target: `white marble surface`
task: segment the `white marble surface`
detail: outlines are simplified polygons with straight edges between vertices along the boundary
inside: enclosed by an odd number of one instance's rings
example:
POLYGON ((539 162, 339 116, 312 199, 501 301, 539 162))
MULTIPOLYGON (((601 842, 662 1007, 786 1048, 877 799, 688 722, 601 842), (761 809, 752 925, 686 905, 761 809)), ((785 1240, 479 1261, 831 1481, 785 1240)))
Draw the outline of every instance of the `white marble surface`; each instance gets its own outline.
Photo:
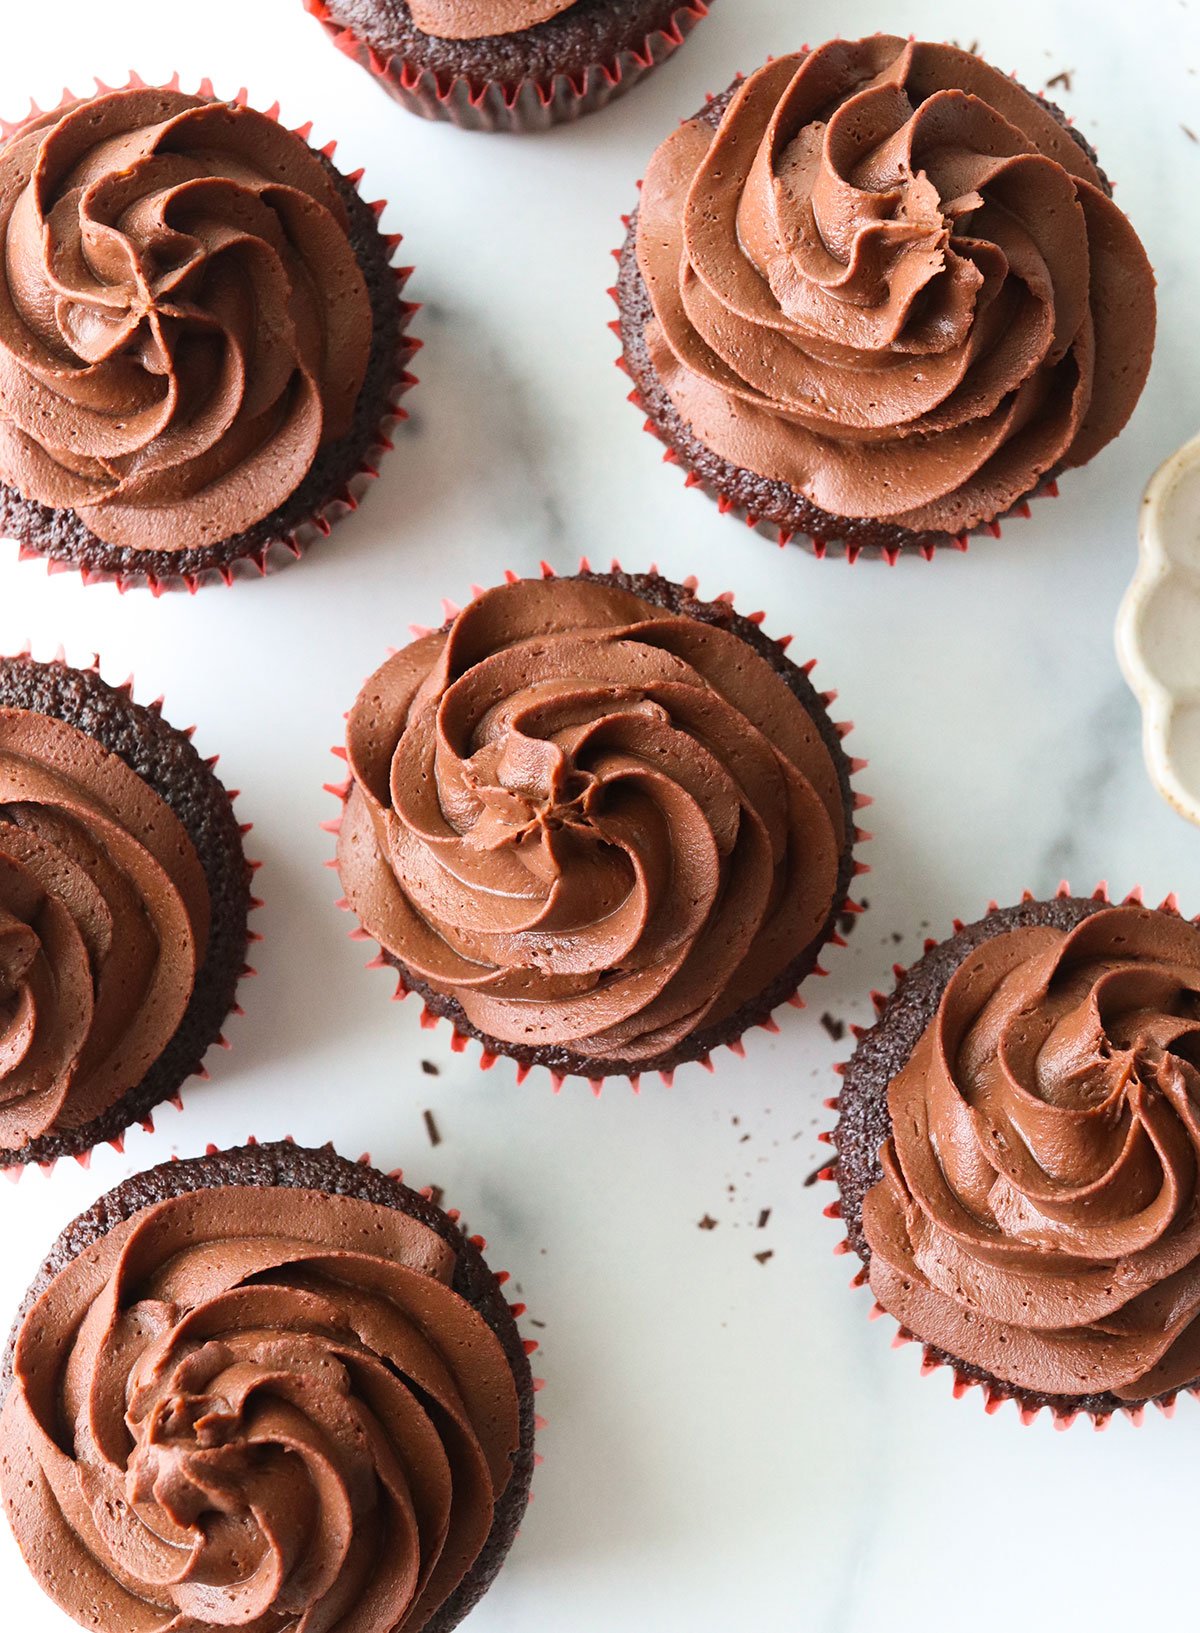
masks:
MULTIPOLYGON (((331 136, 406 237, 424 341, 414 415, 365 507, 305 561, 272 580, 157 602, 45 574, 0 545, 0 646, 101 653, 110 679, 134 670, 142 699, 158 696, 242 791, 265 898, 260 970, 211 1077, 116 1152, 0 1188, 0 1311, 14 1306, 54 1230, 136 1167, 251 1134, 334 1142, 441 1185, 514 1272, 542 1329, 546 1458, 530 1517, 501 1582, 469 1623, 474 1630, 660 1633, 912 1633, 961 1621, 976 1631, 1126 1626, 1141 1615, 1192 1617, 1200 1403, 1102 1435, 985 1416, 978 1395, 953 1402, 947 1374, 920 1379, 915 1346, 892 1353, 886 1323, 870 1324, 818 1191, 801 1183, 817 1164, 835 1048, 817 1018, 866 1019, 868 992, 934 928, 1022 890, 1106 878, 1200 908, 1198 836, 1155 796, 1141 765, 1137 709, 1116 668, 1111 622, 1134 563, 1139 494, 1153 467, 1200 424, 1195 206, 1200 153, 1200 29, 1197 0, 908 0, 722 0, 683 54, 630 100, 573 129, 530 141, 474 137, 409 119, 328 46, 297 0, 11 1, 3 7, 0 112, 135 65, 148 77, 207 75, 331 136), (622 1085, 596 1100, 578 1083, 557 1100, 537 1073, 519 1089, 508 1062, 485 1077, 362 965, 323 862, 331 745, 362 674, 448 597, 544 557, 568 569, 580 551, 701 577, 795 634, 858 727, 850 747, 871 759, 870 911, 804 1012, 786 1011, 781 1033, 634 1098, 622 1085), (1033 87, 1072 70, 1061 99, 1100 149, 1161 276, 1162 334, 1148 395, 1123 440, 1005 536, 925 565, 819 563, 751 536, 683 486, 624 400, 605 294, 622 211, 655 140, 734 74, 804 42, 883 27, 974 42, 1033 87), (431 1150, 420 1113, 434 1107, 445 1143, 431 1150)), ((56 1633, 68 1625, 31 1585, 5 1532, 0 1541, 0 1625, 56 1633)))

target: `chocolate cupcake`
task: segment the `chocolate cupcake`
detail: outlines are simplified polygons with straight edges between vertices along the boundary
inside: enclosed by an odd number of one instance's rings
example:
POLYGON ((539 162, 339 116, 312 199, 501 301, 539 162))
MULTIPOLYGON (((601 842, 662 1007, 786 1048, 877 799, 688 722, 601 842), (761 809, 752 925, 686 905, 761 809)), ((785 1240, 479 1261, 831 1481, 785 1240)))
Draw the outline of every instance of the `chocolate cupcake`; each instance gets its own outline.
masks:
POLYGON ((236 987, 244 971, 251 877, 230 797, 186 734, 102 679, 96 669, 81 671, 24 656, 0 658, 0 1168, 86 1154, 97 1142, 118 1139, 133 1122, 150 1122, 152 1108, 177 1096, 236 1006, 236 987))
POLYGON ((303 0, 341 50, 370 71, 397 101, 414 113, 478 131, 540 131, 601 108, 648 75, 678 49, 697 22, 707 15, 712 0, 303 0))
POLYGON ((393 1178, 335 1156, 280 1142, 164 1165, 125 1181, 63 1232, 25 1301, 6 1355, 0 1423, 0 1488, 17 1542, 37 1582, 64 1611, 98 1633, 174 1628, 364 1627, 449 1633, 476 1603, 503 1564, 526 1507, 533 1463, 533 1387, 526 1351, 498 1279, 452 1218, 393 1178))
POLYGON ((1061 1423, 1085 1412, 1102 1424, 1121 1408, 1136 1415, 1151 1400, 1169 1409, 1177 1394, 1200 1383, 1200 927, 1179 915, 1173 898, 1151 911, 1135 896, 1115 907, 1101 889, 1091 899, 1072 898, 1064 885, 1056 898, 997 910, 936 945, 905 975, 845 1069, 833 1167, 849 1248, 859 1255, 877 1304, 926 1347, 926 1363, 954 1368, 957 1394, 978 1383, 992 1408, 1012 1397, 1027 1418, 1047 1406, 1061 1423))
POLYGON ((971 54, 954 48, 879 35, 777 59, 709 104, 665 141, 651 161, 620 260, 618 328, 635 401, 688 480, 783 543, 795 538, 816 551, 885 557, 957 545, 1052 489, 1059 472, 1088 463, 1125 426, 1147 378, 1155 328, 1154 280, 1146 255, 1090 150, 1057 110, 971 54))
POLYGON ((672 1069, 738 1040, 797 992, 835 931, 856 866, 851 772, 841 737, 812 681, 754 621, 658 576, 582 571, 577 577, 518 580, 483 593, 444 627, 397 652, 367 681, 347 719, 346 760, 336 862, 347 906, 427 1012, 482 1043, 486 1065, 498 1055, 593 1080, 672 1069))
POLYGON ((0 293, 0 530, 52 567, 153 588, 188 587, 284 563, 349 507, 387 437, 414 344, 403 333, 412 308, 397 297, 406 275, 390 265, 397 240, 380 234, 377 213, 331 163, 332 144, 319 154, 270 115, 214 98, 208 82, 196 96, 134 82, 62 105, 10 129, 0 152, 0 239, 8 274, 0 293))

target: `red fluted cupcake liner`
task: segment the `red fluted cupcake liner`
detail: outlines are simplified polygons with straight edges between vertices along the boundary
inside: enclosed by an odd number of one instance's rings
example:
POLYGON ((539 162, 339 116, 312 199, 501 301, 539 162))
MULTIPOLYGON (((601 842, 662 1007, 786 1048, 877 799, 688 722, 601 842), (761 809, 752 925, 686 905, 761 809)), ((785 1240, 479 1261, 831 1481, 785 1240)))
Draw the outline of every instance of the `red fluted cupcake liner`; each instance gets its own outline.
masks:
MULTIPOLYGON (((948 1370, 953 1374, 952 1397, 957 1400, 979 1388, 986 1414, 993 1415, 1010 1400, 1015 1401, 1022 1426, 1032 1424, 1044 1409, 1051 1412, 1055 1430, 1067 1430, 1080 1418, 1090 1418, 1096 1431, 1104 1431, 1118 1413, 1140 1426, 1149 1405, 1168 1417, 1173 1417, 1178 1396, 1185 1393, 1200 1399, 1200 1386, 1172 1392, 1149 1401, 1104 1412, 1085 1410, 1065 1411, 1050 1405, 1026 1405, 1021 1398, 1024 1392, 1014 1385, 978 1379, 906 1328, 876 1301, 867 1312, 869 1321, 885 1318, 896 1325, 891 1347, 899 1349, 913 1342, 922 1347, 921 1377, 948 1370)), ((872 989, 870 997, 877 1020, 890 1002, 888 994, 872 989)), ((1159 904, 1158 911, 1181 916, 1177 895, 1173 891, 1159 904)), ((1107 882, 1102 880, 1090 894, 1093 900, 1113 905, 1107 882)), ((837 1184, 836 1161, 817 1170, 816 1180, 837 1184)), ((1134 886, 1118 905, 1144 905, 1142 887, 1134 886)), ((850 1281, 852 1290, 868 1286, 868 1269, 863 1264, 850 1281)), ((843 1218, 840 1198, 823 1208, 824 1217, 836 1220, 843 1218)), ((853 1254, 855 1249, 847 1236, 832 1249, 836 1256, 853 1254)), ((897 986, 908 975, 908 967, 895 963, 892 970, 897 986)), ((1068 881, 1062 880, 1054 893, 1058 899, 1073 895, 1068 881)), ((926 954, 942 944, 937 937, 927 936, 922 951, 926 954)), ((821 1144, 835 1146, 835 1132, 831 1130, 817 1136, 821 1144)), ((837 1112, 842 1108, 839 1095, 824 1101, 827 1110, 837 1112)), ((864 1036, 868 1028, 854 1024, 849 1029, 856 1041, 864 1036)), ((953 919, 951 934, 956 935, 966 927, 963 919, 953 919)), ((1026 888, 1021 897, 1022 902, 1038 901, 1036 893, 1026 888)), ((842 1077, 850 1062, 845 1061, 833 1066, 834 1074, 842 1077)), ((998 901, 989 900, 986 913, 999 912, 998 901)))
MULTIPOLYGON (((368 487, 379 476, 379 459, 394 447, 393 430, 410 416, 401 399, 419 382, 408 366, 424 342, 408 333, 408 326, 421 305, 403 298, 414 268, 395 264, 403 234, 380 234, 396 284, 399 326, 394 356, 394 375, 384 410, 352 476, 285 533, 246 554, 193 573, 117 572, 77 567, 71 560, 49 556, 31 545, 17 542, 18 560, 44 560, 48 574, 78 572, 86 584, 114 582, 122 594, 131 587, 147 587, 156 598, 167 590, 194 593, 202 586, 218 583, 232 585, 238 578, 262 578, 297 561, 311 544, 330 535, 334 522, 357 510, 368 487)), ((0 146, 16 135, 32 120, 80 99, 66 88, 55 109, 42 110, 32 100, 29 112, 14 123, 0 118, 0 146)), ((158 88, 181 91, 181 76, 177 70, 162 87, 151 87, 134 71, 124 86, 108 86, 96 77, 97 96, 118 89, 158 88)), ((352 172, 336 172, 361 196, 362 167, 352 172)), ((338 144, 336 138, 315 151, 331 164, 338 144)), ((291 132, 308 145, 314 122, 308 121, 291 132)), ((205 77, 194 94, 216 99, 213 82, 205 77)), ((377 222, 387 207, 386 198, 367 204, 377 222)), ((233 105, 250 106, 244 86, 232 98, 233 105)), ((263 113, 280 124, 280 105, 277 101, 263 113)))
POLYGON ((540 132, 598 110, 625 93, 676 52, 699 21, 708 15, 711 0, 686 0, 676 7, 668 24, 648 33, 640 46, 623 51, 574 75, 559 73, 548 79, 532 78, 513 84, 437 73, 398 56, 382 57, 373 47, 335 19, 326 0, 302 0, 307 11, 319 20, 337 48, 371 73, 387 92, 411 113, 478 131, 520 133, 540 132))
MULTIPOLYGON (((516 1059, 502 1051, 494 1051, 471 1033, 460 1030, 452 1017, 442 1016, 422 999, 421 1029, 433 1030, 443 1024, 450 1029, 450 1049, 461 1054, 473 1043, 480 1045, 479 1070, 490 1071, 501 1057, 514 1059, 519 1085, 535 1070, 548 1074, 554 1094, 560 1093, 569 1077, 580 1076, 598 1098, 609 1078, 626 1078, 635 1094, 640 1092, 642 1073, 617 1072, 594 1078, 516 1059)), ((761 1030, 776 1035, 782 1029, 776 1016, 785 1008, 806 1009, 807 1003, 799 989, 811 977, 825 978, 830 973, 818 960, 789 997, 782 999, 769 1016, 747 1026, 737 1039, 718 1045, 708 1054, 680 1065, 696 1065, 711 1073, 716 1069, 711 1055, 724 1050, 744 1059, 746 1033, 761 1030)), ((388 954, 360 924, 347 933, 352 941, 373 943, 377 950, 364 967, 371 970, 388 970, 398 981, 391 1000, 398 1003, 415 994, 388 954)), ((825 947, 844 948, 847 944, 838 922, 858 917, 866 906, 849 895, 837 907, 832 929, 814 956, 818 959, 825 947)), ((322 831, 337 837, 342 825, 342 811, 352 789, 352 777, 323 784, 324 790, 338 801, 338 815, 320 824, 322 831)), ((873 797, 851 786, 851 816, 873 804, 873 797)), ((851 782, 869 767, 867 759, 848 757, 848 772, 851 782)), ((852 821, 852 847, 869 842, 874 836, 852 821)), ((450 621, 463 609, 448 599, 442 599, 443 619, 450 621)), ((860 878, 871 871, 870 865, 854 857, 851 878, 860 878)), ((678 1067, 655 1073, 666 1088, 671 1088, 678 1067)), ((433 632, 431 626, 412 624, 409 631, 415 640, 433 632)), ((726 591, 707 599, 734 607, 734 592, 726 591)), ((852 721, 833 726, 842 742, 854 729, 852 721)), ((794 637, 787 635, 772 639, 780 652, 786 652, 794 637)), ((767 614, 758 611, 746 615, 747 621, 761 627, 767 614)), ((334 745, 331 752, 343 765, 348 757, 343 745, 334 745)), ((543 560, 539 565, 543 579, 560 576, 543 560)), ((816 658, 796 666, 809 677, 817 666, 816 658)), ((819 694, 826 708, 838 699, 836 690, 819 694)), ((691 576, 678 582, 695 593, 698 589, 698 578, 691 576)), ((595 571, 586 555, 579 560, 579 573, 595 571)), ((352 906, 343 895, 336 903, 337 909, 353 914, 352 906)), ((486 587, 472 584, 470 600, 486 594, 486 587)), ((509 568, 505 573, 505 582, 518 582, 522 576, 509 568)), ((614 557, 609 569, 617 574, 628 570, 614 557)), ((326 859, 325 867, 337 872, 337 857, 326 859)), ((659 569, 652 563, 647 572, 655 576, 659 569)))
MULTIPOLYGON (((134 1116, 125 1130, 110 1139, 96 1143, 107 1145, 120 1154, 125 1151, 125 1135, 130 1127, 137 1126, 152 1135, 156 1128, 155 1115, 168 1104, 182 1113, 184 1084, 192 1078, 206 1082, 211 1076, 203 1058, 185 1078, 178 1088, 142 1116, 134 1116)), ((30 1166, 37 1167, 48 1176, 52 1174, 60 1158, 33 1163, 12 1160, 13 1153, 0 1152, 0 1174, 15 1185, 30 1166)), ((70 665, 61 644, 50 659, 45 661, 62 668, 100 675, 100 656, 94 653, 85 665, 70 665)), ((130 703, 134 702, 134 678, 131 674, 125 681, 112 687, 130 703)), ((72 1154, 71 1160, 88 1170, 95 1146, 72 1154)), ((223 1029, 205 1051, 205 1059, 213 1047, 229 1051, 233 1048, 223 1029)), ((253 945, 263 941, 262 933, 246 926, 246 948, 248 957, 253 945)), ((257 976, 258 970, 247 961, 243 964, 239 982, 257 976)), ((260 897, 251 893, 247 909, 252 913, 266 905, 260 897)), ((164 700, 161 696, 143 707, 156 714, 161 714, 164 700)), ((251 877, 261 869, 262 862, 246 857, 245 864, 251 877)), ((241 821, 238 832, 243 840, 253 831, 254 823, 241 821)), ((13 656, 33 659, 31 643, 27 642, 13 656)), ((194 725, 186 728, 173 728, 182 736, 192 740, 197 729, 194 725)), ((219 753, 204 758, 204 764, 214 772, 220 758, 219 753)), ((229 1012, 229 1017, 241 1017, 244 1013, 239 997, 229 1012)), ((240 797, 240 790, 225 788, 231 807, 240 797)))

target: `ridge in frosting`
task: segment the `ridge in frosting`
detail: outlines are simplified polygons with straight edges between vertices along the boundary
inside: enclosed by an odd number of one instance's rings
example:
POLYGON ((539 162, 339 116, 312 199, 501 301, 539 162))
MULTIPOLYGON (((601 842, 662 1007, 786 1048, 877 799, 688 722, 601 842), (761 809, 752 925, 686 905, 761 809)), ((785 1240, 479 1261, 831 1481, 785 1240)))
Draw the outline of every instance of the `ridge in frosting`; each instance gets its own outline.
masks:
POLYGON ((775 60, 737 88, 715 127, 702 116, 683 124, 654 154, 641 192, 635 249, 654 313, 645 333, 651 362, 679 417, 708 448, 733 465, 787 485, 835 518, 881 520, 911 530, 960 533, 1002 514, 1058 469, 1085 464, 1119 433, 1137 403, 1149 369, 1155 324, 1154 279, 1143 248, 1089 155, 1041 102, 976 57, 956 48, 877 35, 775 60))
POLYGON ((456 1253, 436 1232, 395 1208, 299 1189, 226 1186, 199 1190, 142 1209, 58 1271, 18 1329, 13 1382, 0 1421, 2 1494, 19 1546, 38 1583, 75 1619, 108 1633, 176 1633, 237 1628, 266 1633, 289 1628, 419 1633, 461 1584, 485 1545, 520 1439, 517 1387, 502 1345, 483 1318, 451 1288, 456 1253))
POLYGON ((836 905, 847 826, 839 768, 818 727, 783 677, 734 632, 667 611, 616 582, 584 578, 517 581, 481 595, 444 631, 421 638, 389 659, 366 683, 348 719, 347 748, 352 780, 339 838, 338 867, 348 902, 368 932, 412 977, 454 1000, 481 1034, 509 1045, 562 1046, 616 1070, 661 1057, 764 997, 824 932, 836 905))
POLYGON ((409 10, 414 24, 425 34, 444 39, 475 39, 521 33, 568 11, 576 0, 409 0, 409 10))
POLYGON ((863 1228, 870 1250, 870 1285, 880 1303, 919 1339, 1024 1390, 1064 1397, 1106 1393, 1131 1403, 1174 1392, 1200 1375, 1200 927, 1167 913, 1123 905, 1094 912, 1069 932, 1041 925, 997 934, 969 953, 944 989, 938 1010, 887 1093, 892 1132, 881 1153, 883 1176, 864 1199, 863 1228))
POLYGON ((368 291, 349 239, 347 212, 330 170, 300 138, 255 110, 164 89, 119 90, 67 105, 26 123, 0 150, 0 236, 6 275, 0 282, 0 479, 24 497, 54 508, 73 510, 102 542, 135 550, 177 551, 217 544, 265 519, 301 485, 321 447, 349 433, 373 337, 368 291))
POLYGON ((104 1114, 137 1086, 169 1044, 189 1006, 207 945, 210 909, 208 886, 192 841, 168 804, 123 761, 76 727, 35 712, 0 707, 0 1150, 15 1150, 43 1134, 80 1128, 104 1114))

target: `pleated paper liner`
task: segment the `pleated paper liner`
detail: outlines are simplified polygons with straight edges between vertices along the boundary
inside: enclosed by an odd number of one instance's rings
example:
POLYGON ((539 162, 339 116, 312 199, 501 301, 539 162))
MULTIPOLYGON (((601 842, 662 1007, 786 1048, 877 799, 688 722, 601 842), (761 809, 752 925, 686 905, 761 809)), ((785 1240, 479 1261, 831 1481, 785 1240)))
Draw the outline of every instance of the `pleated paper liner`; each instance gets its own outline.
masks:
MULTIPOLYGON (((922 1378, 948 1369, 953 1375, 952 1395, 957 1401, 975 1389, 981 1390, 985 1413, 993 1415, 1010 1400, 1015 1402, 1022 1425, 1031 1425, 1044 1409, 1051 1413, 1056 1430, 1067 1430, 1080 1418, 1090 1418, 1096 1431, 1105 1430, 1119 1413, 1136 1425, 1143 1423, 1147 1407, 1154 1407, 1166 1417, 1173 1416, 1178 1396, 1186 1394, 1200 1398, 1200 1384, 1171 1392, 1143 1403, 1100 1411, 1081 1409, 1064 1410, 1048 1403, 1029 1403, 1029 1392, 999 1380, 977 1378, 964 1363, 958 1363, 918 1337, 875 1301, 867 1314, 872 1322, 884 1317, 896 1326, 891 1347, 899 1349, 913 1342, 922 1348, 920 1371, 922 1378)), ((878 1021, 910 970, 897 962, 893 967, 895 986, 891 995, 874 990, 869 994, 878 1021)), ((819 1169, 815 1177, 821 1182, 838 1183, 837 1160, 819 1169)), ((1158 911, 1181 916, 1176 894, 1172 893, 1159 905, 1158 911)), ((868 1270, 864 1263, 850 1280, 852 1290, 868 1286, 868 1270)), ((1099 883, 1090 899, 1113 906, 1106 882, 1099 883)), ((824 1207, 824 1217, 840 1221, 843 1214, 840 1198, 824 1207)), ((1140 887, 1134 887, 1119 904, 1143 905, 1143 894, 1140 887)), ((850 1255, 856 1251, 847 1236, 833 1250, 836 1255, 850 1255)), ((820 1143, 836 1148, 836 1129, 818 1135, 820 1143)), ((926 954, 942 944, 938 937, 926 937, 922 951, 926 954)), ((1073 894, 1067 881, 1061 881, 1054 897, 1067 898, 1073 894)), ((826 1109, 837 1112, 842 1109, 839 1095, 825 1100, 826 1109)), ((856 1041, 865 1035, 867 1028, 855 1024, 849 1029, 856 1041)), ((966 926, 961 919, 952 920, 952 935, 958 935, 966 926)), ((1033 902, 1039 899, 1033 891, 1024 890, 1021 902, 1033 902)), ((846 1060, 833 1068, 836 1075, 843 1076, 849 1064, 846 1060)), ((988 914, 999 911, 999 903, 992 899, 987 906, 988 914)))
POLYGON ((532 78, 510 83, 437 73, 397 55, 386 58, 335 18, 326 0, 302 0, 306 10, 320 21, 336 47, 369 72, 406 110, 431 120, 447 121, 465 129, 487 132, 527 133, 540 132, 598 110, 618 98, 673 56, 699 21, 708 16, 711 0, 687 0, 676 7, 667 26, 650 31, 638 48, 624 50, 573 75, 557 74, 548 79, 532 78))
MULTIPOLYGON (((748 1023, 738 1038, 715 1046, 707 1053, 655 1074, 666 1087, 671 1087, 679 1066, 696 1064, 709 1072, 716 1070, 712 1056, 724 1049, 744 1058, 746 1033, 762 1030, 776 1035, 782 1029, 776 1016, 783 1008, 807 1008, 799 988, 811 977, 827 977, 828 972, 819 960, 824 947, 846 947, 838 922, 862 914, 865 905, 848 895, 838 906, 827 937, 813 950, 814 963, 789 996, 779 1001, 764 1018, 748 1023)), ((453 1016, 443 1016, 422 998, 421 1028, 431 1031, 443 1023, 451 1029, 450 1046, 454 1053, 464 1053, 472 1042, 480 1045, 479 1070, 488 1072, 501 1057, 515 1059, 519 1085, 534 1071, 546 1072, 557 1095, 570 1077, 581 1077, 599 1097, 607 1080, 626 1077, 635 1093, 640 1092, 642 1073, 620 1070, 594 1077, 518 1059, 505 1048, 497 1048, 458 1027, 453 1016)), ((397 963, 376 943, 376 951, 366 968, 388 970, 399 979, 392 1001, 402 1001, 414 994, 397 963)), ((324 789, 339 802, 339 815, 321 824, 322 830, 336 837, 341 828, 342 811, 351 791, 352 778, 324 784, 324 789)), ((873 797, 854 788, 851 781, 867 769, 867 759, 849 757, 846 768, 851 785, 851 814, 872 805, 873 797)), ((870 841, 873 835, 851 822, 851 847, 870 841)), ((870 872, 870 865, 851 856, 851 878, 858 878, 870 872)), ((445 621, 452 621, 462 609, 446 598, 441 604, 445 621)), ((359 924, 348 933, 353 941, 374 942, 368 931, 359 924)), ((833 725, 841 742, 854 730, 852 721, 833 725)), ((734 592, 726 591, 707 600, 725 603, 734 611, 734 592)), ((769 638, 779 653, 785 653, 793 637, 769 638)), ((767 614, 760 611, 746 615, 747 621, 761 628, 767 614)), ((414 640, 432 632, 428 626, 410 625, 414 640)), ((683 587, 697 594, 698 581, 694 576, 680 581, 683 587)), ((818 660, 812 659, 796 667, 810 677, 818 660)), ((343 745, 335 745, 331 752, 344 765, 347 755, 343 745)), ((560 576, 543 560, 540 571, 545 579, 560 576)), ((818 695, 827 708, 837 699, 833 690, 818 695)), ((581 574, 595 571, 587 557, 582 557, 578 569, 581 574)), ((485 587, 471 585, 471 600, 486 593, 485 587)), ((354 912, 344 895, 336 904, 340 910, 354 912)), ((523 576, 507 569, 504 581, 514 583, 523 576)), ((628 571, 614 558, 610 570, 615 573, 628 571)), ((325 867, 337 871, 336 857, 326 860, 325 867)), ((653 576, 659 572, 653 563, 648 570, 653 576)))
MULTIPOLYGON (((335 522, 357 509, 366 491, 379 474, 379 459, 394 446, 392 431, 409 417, 401 399, 419 382, 408 366, 423 342, 408 333, 408 326, 421 306, 403 297, 414 268, 395 264, 402 234, 379 234, 395 284, 399 320, 392 379, 384 408, 353 473, 300 520, 275 537, 219 564, 207 565, 194 572, 90 569, 18 540, 18 560, 44 560, 49 574, 78 572, 86 584, 114 582, 122 593, 132 587, 147 587, 156 598, 165 591, 184 590, 193 594, 203 586, 219 583, 230 585, 238 578, 261 578, 293 563, 317 540, 328 537, 335 522)), ((0 121, 0 145, 10 139, 45 111, 32 102, 29 112, 16 122, 0 121)), ((120 89, 155 89, 133 71, 124 86, 111 87, 96 78, 97 95, 120 89)), ((334 172, 361 197, 362 167, 352 172, 334 172)), ((212 79, 204 78, 194 94, 217 99, 212 79)), ((315 150, 333 167, 336 139, 315 150)), ((367 205, 377 223, 388 205, 384 198, 367 205)), ((310 147, 311 120, 292 131, 310 147)), ((234 105, 249 106, 246 88, 240 88, 231 100, 234 105)), ((175 91, 182 90, 178 71, 160 88, 175 91)), ((262 112, 279 124, 279 102, 262 112)), ((57 108, 80 99, 65 89, 57 108)))
MULTIPOLYGON (((445 1206, 440 1188, 429 1185, 424 1187, 410 1187, 420 1197, 441 1211, 480 1255, 485 1254, 488 1246, 485 1236, 470 1233, 463 1223, 461 1209, 445 1206)), ((528 1306, 519 1300, 508 1303, 509 1312, 517 1325, 528 1313, 528 1306)), ((522 1347, 527 1358, 531 1360, 541 1349, 540 1340, 522 1337, 522 1347)), ((407 1185, 404 1168, 377 1170, 399 1185, 407 1185)), ((508 1270, 490 1271, 498 1286, 504 1288, 513 1278, 508 1270)), ((354 1160, 359 1166, 370 1168, 374 1166, 370 1152, 364 1152, 354 1160)), ((536 1376, 531 1380, 535 1394, 541 1394, 546 1386, 546 1379, 536 1376)), ((218 1156, 223 1148, 210 1141, 205 1148, 204 1156, 218 1156)), ((540 1413, 534 1419, 536 1432, 540 1433, 549 1427, 548 1422, 540 1413)), ((259 1145, 258 1136, 251 1135, 246 1138, 246 1145, 252 1147, 259 1145)), ((536 1468, 544 1462, 543 1456, 535 1451, 533 1459, 536 1468)), ((297 1143, 292 1135, 284 1135, 284 1144, 293 1145, 297 1143)), ((179 1156, 172 1154, 170 1161, 180 1161, 179 1156)), ((534 1495, 531 1489, 527 1500, 532 1503, 534 1495)), ((327 1149, 337 1150, 332 1141, 327 1149)))
MULTIPOLYGON (((50 1135, 57 1141, 70 1141, 72 1132, 80 1135, 79 1149, 65 1151, 44 1160, 23 1156, 20 1151, 0 1151, 0 1175, 12 1182, 18 1182, 29 1166, 36 1166, 49 1177, 60 1159, 70 1157, 85 1169, 90 1166, 92 1151, 103 1143, 122 1154, 125 1134, 134 1125, 154 1134, 156 1113, 167 1104, 182 1112, 184 1085, 191 1079, 207 1080, 211 1076, 204 1062, 211 1048, 232 1049, 223 1026, 216 1036, 203 1050, 172 1093, 152 1099, 149 1103, 139 1104, 136 1087, 99 1121, 111 1117, 118 1109, 128 1112, 123 1128, 113 1135, 88 1138, 88 1124, 76 1131, 50 1135)), ((59 667, 100 675, 100 658, 95 654, 85 666, 69 665, 61 645, 51 660, 42 660, 59 667)), ((133 676, 110 689, 130 703, 135 702, 133 676)), ((243 857, 248 883, 262 866, 262 862, 243 857)), ((245 936, 247 951, 263 939, 261 933, 247 926, 245 936)), ((243 963, 238 983, 257 975, 257 970, 248 962, 243 963)), ((264 907, 262 899, 251 893, 247 905, 248 914, 264 907)), ((153 714, 161 715, 164 700, 160 697, 143 707, 153 714)), ((226 1018, 243 1016, 244 1010, 237 996, 226 1018)), ((239 837, 244 841, 254 828, 251 822, 238 823, 239 837)), ((232 807, 240 797, 239 789, 223 789, 232 807)), ((190 741, 197 727, 171 728, 190 741)), ((214 773, 220 756, 215 753, 202 761, 214 773)), ((28 644, 13 656, 20 658, 34 657, 28 644)))

